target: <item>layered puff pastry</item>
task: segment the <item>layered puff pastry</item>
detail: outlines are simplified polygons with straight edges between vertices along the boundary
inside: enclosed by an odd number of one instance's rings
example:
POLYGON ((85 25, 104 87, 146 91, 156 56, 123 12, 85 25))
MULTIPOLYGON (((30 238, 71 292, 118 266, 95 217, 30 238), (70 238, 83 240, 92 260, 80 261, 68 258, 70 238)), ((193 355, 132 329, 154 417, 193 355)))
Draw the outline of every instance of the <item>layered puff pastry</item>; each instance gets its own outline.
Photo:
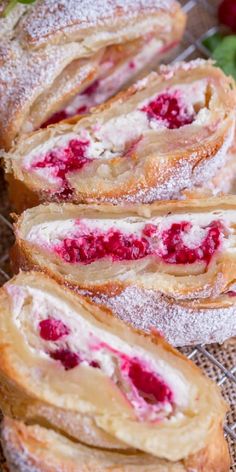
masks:
MULTIPOLYGON (((130 454, 146 453, 153 457, 146 462, 154 467, 146 470, 173 470, 225 472, 229 470, 229 457, 225 439, 222 433, 222 423, 227 408, 216 385, 205 377, 193 363, 168 345, 158 333, 147 336, 123 324, 110 313, 88 303, 43 274, 22 272, 1 289, 0 342, 1 355, 0 372, 0 405, 6 415, 33 425, 37 424, 51 428, 72 439, 75 446, 77 440, 88 445, 117 449, 127 454, 119 466, 118 456, 105 454, 104 461, 118 463, 108 470, 126 471, 130 454), (154 468, 158 463, 154 458, 176 463, 178 467, 154 468)), ((52 448, 57 447, 60 437, 36 428, 25 432, 24 440, 28 442, 27 435, 32 434, 52 442, 52 448)), ((11 453, 11 438, 7 443, 7 458, 11 453)), ((103 456, 94 450, 95 457, 102 462, 103 456)), ((86 453, 82 446, 78 454, 86 453)), ((91 470, 84 467, 78 471, 91 470)), ((25 426, 17 426, 23 431, 25 426)), ((69 454, 70 446, 67 442, 69 454)), ((19 446, 18 440, 15 447, 19 446)))
MULTIPOLYGON (((189 468, 190 464, 183 461, 176 462, 172 462, 161 459, 142 453, 124 454, 121 452, 111 452, 88 447, 80 443, 72 441, 58 432, 49 429, 36 424, 32 425, 28 425, 10 418, 4 418, 1 429, 1 440, 4 454, 7 459, 7 463, 9 468, 9 472, 24 472, 28 471, 41 472, 56 472, 60 471, 67 472, 188 472, 193 469, 189 468)), ((211 472, 215 471, 220 472, 228 471, 228 466, 225 458, 222 463, 222 457, 226 448, 225 442, 219 441, 220 436, 216 437, 216 444, 212 448, 210 461, 202 462, 198 461, 197 468, 195 463, 195 472, 211 472), (214 467, 217 463, 217 469, 214 467)))
POLYGON ((154 72, 105 104, 95 109, 93 113, 83 118, 77 118, 71 123, 64 123, 39 131, 20 141, 6 157, 6 167, 13 204, 18 208, 41 201, 99 202, 126 203, 134 202, 147 203, 157 200, 179 198, 184 190, 206 184, 227 161, 227 152, 234 141, 236 95, 234 82, 220 70, 205 60, 197 60, 189 63, 181 63, 170 66, 162 66, 159 73, 154 72))
POLYGON ((94 301, 110 307, 122 319, 141 329, 149 330, 152 326, 163 332, 166 338, 177 346, 200 343, 221 342, 230 337, 236 335, 236 284, 235 234, 236 220, 236 196, 227 196, 205 199, 192 199, 188 201, 158 202, 148 205, 121 207, 106 205, 90 205, 56 204, 42 205, 25 211, 15 224, 16 243, 12 251, 13 265, 16 271, 20 267, 26 270, 34 268, 44 271, 94 301))
POLYGON ((13 140, 19 135, 36 129, 47 122, 53 122, 86 110, 111 96, 133 77, 158 59, 181 39, 185 25, 185 15, 176 0, 98 0, 94 1, 88 0, 36 0, 33 6, 25 6, 14 9, 8 17, 0 19, 1 32, 0 37, 0 106, 1 110, 0 125, 0 147, 9 148, 13 140))

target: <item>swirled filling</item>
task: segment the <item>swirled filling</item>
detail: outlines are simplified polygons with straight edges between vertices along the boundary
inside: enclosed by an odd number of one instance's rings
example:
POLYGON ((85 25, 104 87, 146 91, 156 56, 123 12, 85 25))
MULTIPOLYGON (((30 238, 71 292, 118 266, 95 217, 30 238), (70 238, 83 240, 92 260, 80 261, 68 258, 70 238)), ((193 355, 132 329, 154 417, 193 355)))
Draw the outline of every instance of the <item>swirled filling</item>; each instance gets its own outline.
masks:
POLYGON ((87 220, 70 220, 67 231, 62 224, 60 233, 60 223, 48 223, 47 229, 35 226, 27 236, 29 241, 42 245, 48 250, 55 253, 64 262, 72 264, 89 264, 108 257, 114 262, 121 261, 136 261, 149 256, 170 264, 192 264, 198 262, 202 262, 208 265, 214 255, 220 248, 226 230, 224 225, 220 220, 214 219, 203 225, 196 224, 192 221, 182 220, 173 222, 173 217, 169 223, 158 222, 154 219, 149 223, 128 223, 124 229, 113 225, 109 226, 109 221, 103 220, 107 228, 96 227, 96 222, 87 220))
POLYGON ((158 354, 154 355, 142 346, 131 343, 108 330, 96 318, 94 324, 91 320, 91 316, 84 316, 67 301, 56 296, 52 293, 35 286, 8 284, 7 290, 11 297, 13 316, 13 320, 29 354, 37 357, 40 362, 40 369, 36 368, 33 376, 41 375, 44 369, 48 370, 48 362, 56 364, 50 375, 57 377, 62 368, 67 372, 73 371, 73 377, 68 376, 68 382, 72 379, 81 383, 80 368, 88 376, 97 374, 100 382, 109 380, 121 397, 125 399, 134 410, 137 417, 140 421, 158 421, 168 419, 187 408, 188 402, 188 394, 190 386, 182 373, 158 354))
MULTIPOLYGON (((88 359, 78 351, 74 353, 69 347, 57 348, 48 352, 52 359, 59 361, 66 370, 72 369, 82 363, 85 363, 89 366, 95 368, 102 368, 100 363, 96 359, 96 354, 100 349, 104 349, 119 358, 120 369, 122 375, 131 385, 134 394, 138 395, 150 404, 154 404, 167 401, 172 402, 173 398, 173 394, 163 379, 154 372, 150 371, 147 366, 143 365, 139 359, 135 358, 131 358, 115 350, 105 343, 102 342, 91 346, 94 359, 88 361, 88 359)), ((58 341, 63 339, 70 334, 70 329, 61 320, 52 318, 43 319, 39 324, 39 334, 42 339, 48 341, 58 341)))
POLYGON ((218 221, 214 221, 204 228, 200 228, 204 235, 199 244, 193 244, 187 241, 193 226, 190 222, 184 221, 180 223, 173 223, 170 228, 159 233, 158 226, 152 225, 145 225, 139 238, 132 234, 127 235, 118 230, 111 229, 105 233, 97 231, 80 234, 75 238, 64 238, 59 245, 54 246, 54 250, 65 262, 74 263, 80 263, 89 264, 105 257, 110 257, 113 261, 132 260, 137 260, 149 256, 156 256, 167 263, 174 264, 189 264, 202 261, 208 264, 220 245, 223 228, 222 224, 218 221))
POLYGON ((112 375, 114 381, 125 394, 131 403, 137 410, 141 412, 141 416, 147 414, 151 416, 157 414, 162 407, 166 408, 169 413, 174 409, 174 396, 171 389, 161 376, 151 369, 146 362, 137 357, 130 356, 123 353, 106 343, 100 340, 91 333, 89 337, 89 343, 86 339, 87 349, 89 346, 89 353, 84 350, 76 349, 73 342, 73 350, 70 346, 70 341, 69 337, 71 330, 66 324, 59 319, 48 318, 41 321, 38 326, 39 332, 39 336, 45 341, 53 341, 47 351, 47 343, 44 344, 44 348, 51 359, 59 362, 66 371, 73 369, 82 364, 92 368, 104 371, 103 359, 104 353, 114 364, 114 371, 112 375))
POLYGON ((130 402, 140 412, 143 419, 147 413, 154 419, 162 408, 171 413, 174 407, 174 396, 171 389, 161 376, 154 371, 143 361, 137 357, 129 356, 90 335, 89 350, 89 354, 78 349, 76 350, 69 347, 70 343, 65 341, 70 333, 70 328, 58 319, 48 318, 43 320, 39 324, 39 334, 41 338, 45 340, 45 334, 48 341, 57 341, 64 340, 63 346, 57 343, 50 343, 50 347, 48 351, 45 343, 44 347, 51 359, 59 362, 66 371, 73 369, 82 364, 95 369, 104 370, 102 356, 104 354, 114 362, 115 367, 115 371, 112 376, 114 381, 125 394, 130 402), (42 332, 42 325, 44 325, 44 332, 42 332))
POLYGON ((126 114, 117 116, 103 123, 98 119, 94 125, 87 125, 78 131, 58 136, 47 141, 33 150, 24 160, 24 167, 27 172, 34 173, 39 177, 54 185, 46 191, 60 199, 70 198, 74 193, 73 184, 69 181, 72 174, 78 173, 98 159, 107 161, 116 158, 128 159, 132 155, 138 152, 139 146, 146 133, 160 134, 167 129, 174 130, 190 124, 195 121, 205 104, 205 95, 207 82, 203 80, 188 86, 184 89, 182 85, 170 88, 139 103, 135 109, 126 114), (201 92, 195 94, 198 84, 201 92), (195 100, 198 105, 195 110, 195 100))

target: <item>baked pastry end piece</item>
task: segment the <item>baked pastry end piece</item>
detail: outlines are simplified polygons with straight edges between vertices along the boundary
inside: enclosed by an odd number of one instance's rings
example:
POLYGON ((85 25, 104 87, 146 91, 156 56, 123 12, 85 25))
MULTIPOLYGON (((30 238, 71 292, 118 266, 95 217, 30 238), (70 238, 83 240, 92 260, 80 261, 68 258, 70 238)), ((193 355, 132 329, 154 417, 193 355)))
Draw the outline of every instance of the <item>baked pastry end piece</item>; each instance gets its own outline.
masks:
POLYGON ((195 365, 168 344, 156 333, 149 336, 134 330, 116 319, 110 312, 102 310, 74 294, 43 274, 35 273, 21 273, 1 289, 0 340, 1 357, 0 370, 0 405, 4 414, 27 423, 43 425, 72 438, 74 442, 81 441, 88 446, 124 451, 126 457, 139 451, 172 463, 191 464, 192 469, 203 471, 203 463, 209 464, 207 471, 219 472, 219 463, 223 464, 222 471, 227 471, 228 456, 227 447, 221 430, 227 407, 216 385, 203 375, 195 365), (218 443, 219 455, 213 456, 216 441, 218 443))
POLYGON ((97 0, 93 2, 85 0, 56 1, 52 0, 44 0, 36 2, 28 8, 22 5, 14 10, 14 14, 0 20, 0 39, 2 35, 5 39, 0 42, 0 106, 1 110, 0 125, 0 146, 8 150, 16 138, 32 131, 50 122, 57 122, 64 118, 86 111, 91 107, 106 100, 147 67, 150 71, 153 63, 160 59, 165 51, 178 43, 184 31, 186 16, 179 3, 173 0, 97 0))
POLYGON ((152 456, 136 452, 135 454, 125 454, 105 451, 87 447, 79 443, 74 442, 59 433, 38 425, 34 425, 28 426, 21 422, 5 417, 1 426, 1 441, 4 453, 10 472, 56 472, 60 471, 67 472, 189 472, 194 470, 196 472, 229 472, 229 458, 226 443, 220 430, 213 439, 211 448, 205 451, 197 458, 195 457, 183 462, 171 462, 155 458, 152 456))

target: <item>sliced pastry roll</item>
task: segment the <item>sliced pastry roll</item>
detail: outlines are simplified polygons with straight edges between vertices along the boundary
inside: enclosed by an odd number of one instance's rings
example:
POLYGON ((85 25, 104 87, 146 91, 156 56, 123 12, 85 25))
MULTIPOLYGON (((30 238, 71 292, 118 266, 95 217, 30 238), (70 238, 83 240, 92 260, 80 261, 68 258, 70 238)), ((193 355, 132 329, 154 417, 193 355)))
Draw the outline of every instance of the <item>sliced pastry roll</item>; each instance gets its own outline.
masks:
POLYGON ((171 66, 162 66, 159 73, 154 72, 107 103, 95 109, 93 113, 83 118, 77 118, 70 124, 63 123, 35 133, 19 141, 6 158, 6 167, 13 203, 19 209, 39 201, 108 202, 130 202, 149 203, 156 200, 179 198, 184 190, 189 189, 206 184, 227 161, 227 152, 234 140, 236 93, 233 81, 209 62, 197 60, 189 63, 182 63, 171 66))
POLYGON ((125 208, 106 205, 80 206, 69 204, 58 204, 42 205, 24 212, 15 224, 16 243, 12 253, 13 265, 26 269, 37 268, 45 271, 95 301, 110 306, 118 316, 145 330, 151 327, 155 327, 164 332, 165 336, 175 345, 191 344, 198 342, 221 342, 236 334, 235 300, 236 260, 235 256, 236 196, 222 198, 218 197, 206 200, 201 199, 185 201, 163 202, 148 205, 130 206, 125 208))
MULTIPOLYGON (((171 462, 138 452, 130 454, 123 454, 120 452, 111 452, 88 447, 80 443, 76 443, 59 433, 39 425, 28 425, 6 417, 3 421, 1 429, 1 441, 4 453, 10 472, 26 472, 26 470, 38 472, 56 472, 60 471, 67 472, 181 472, 188 472, 193 469, 189 468, 191 464, 189 460, 185 461, 171 462)), ((227 457, 226 446, 225 442, 221 440, 221 436, 217 434, 216 440, 217 447, 213 446, 211 452, 208 447, 208 454, 199 456, 197 465, 194 457, 191 461, 195 466, 195 472, 226 472, 230 469, 226 459, 227 457), (222 460, 225 451, 225 458, 222 460)))
MULTIPOLYGON (((8 148, 18 135, 31 131, 39 127, 86 111, 91 107, 107 99, 142 70, 150 67, 168 50, 178 43, 181 38, 185 25, 185 15, 176 0, 97 0, 93 2, 86 0, 42 0, 38 0, 31 6, 16 7, 7 18, 0 19, 1 30, 0 35, 0 106, 1 110, 0 125, 0 147, 8 148)), ((3 2, 3 9, 7 2, 3 2)))
POLYGON ((91 445, 115 449, 127 449, 127 459, 131 452, 141 451, 160 459, 187 464, 186 470, 225 472, 229 470, 228 451, 222 433, 222 423, 227 409, 216 385, 204 376, 194 364, 165 342, 157 333, 147 336, 123 324, 109 312, 92 305, 43 274, 22 272, 1 289, 0 340, 1 357, 0 370, 0 406, 5 414, 32 424, 38 423, 52 428, 71 438, 91 445))

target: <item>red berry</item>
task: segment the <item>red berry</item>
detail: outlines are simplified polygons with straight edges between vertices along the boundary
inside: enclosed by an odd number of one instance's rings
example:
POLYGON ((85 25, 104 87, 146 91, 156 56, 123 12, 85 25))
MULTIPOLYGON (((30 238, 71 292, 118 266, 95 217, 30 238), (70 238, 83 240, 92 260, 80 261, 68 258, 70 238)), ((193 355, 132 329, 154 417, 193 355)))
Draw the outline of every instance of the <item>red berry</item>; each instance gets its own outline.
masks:
POLYGON ((174 129, 179 128, 187 124, 191 124, 193 122, 194 116, 189 114, 185 108, 179 102, 178 98, 168 93, 164 93, 159 95, 156 99, 152 101, 147 105, 143 107, 142 111, 146 112, 150 119, 157 119, 165 122, 169 129, 174 129))
POLYGON ((157 231, 157 226, 153 224, 146 224, 142 232, 144 236, 150 237, 154 235, 157 231))
POLYGON ((95 94, 99 86, 100 82, 98 79, 96 80, 85 89, 81 94, 81 95, 85 95, 90 96, 95 94))
POLYGON ((52 359, 60 361, 63 366, 65 370, 69 370, 76 367, 76 366, 80 364, 80 358, 78 354, 73 352, 68 349, 59 349, 53 352, 50 352, 50 356, 52 359))
POLYGON ((213 221, 207 228, 208 232, 204 240, 200 242, 200 245, 194 248, 190 248, 184 244, 183 239, 184 234, 188 234, 192 226, 189 222, 173 223, 170 228, 162 233, 162 238, 165 248, 165 254, 161 255, 164 260, 169 263, 184 264, 188 263, 189 264, 199 261, 203 261, 208 264, 220 244, 220 237, 222 229, 223 229, 221 223, 217 221, 213 221))
POLYGON ((191 248, 184 244, 183 234, 188 234, 192 227, 192 224, 186 221, 177 223, 173 223, 169 229, 163 231, 161 237, 165 249, 163 254, 155 249, 157 234, 157 226, 150 224, 145 225, 140 237, 133 234, 124 234, 118 230, 109 229, 105 234, 98 231, 90 232, 86 234, 72 238, 66 238, 58 245, 54 247, 54 251, 65 261, 69 263, 81 263, 88 264, 106 257, 110 257, 113 261, 132 260, 137 260, 148 256, 158 254, 166 263, 178 264, 193 263, 197 261, 204 261, 208 264, 211 258, 220 245, 220 237, 223 227, 220 222, 214 221, 205 229, 208 230, 206 237, 198 246, 191 248))
POLYGON ((89 363, 90 367, 96 368, 100 368, 100 364, 96 361, 92 361, 89 363))
POLYGON ((50 125, 57 123, 67 118, 68 118, 67 113, 63 110, 55 113, 45 122, 43 124, 41 127, 41 128, 45 128, 50 125))
POLYGON ((218 11, 218 17, 220 22, 225 25, 229 27, 234 32, 236 32, 236 1, 234 0, 223 0, 220 5, 218 11))
POLYGON ((60 192, 58 192, 58 197, 64 200, 71 196, 73 191, 70 187, 67 178, 68 173, 77 171, 83 168, 85 164, 93 160, 85 156, 87 149, 89 145, 89 141, 83 141, 75 139, 71 139, 66 148, 60 148, 50 151, 40 159, 32 165, 32 169, 41 169, 48 168, 52 169, 52 172, 55 177, 60 178, 62 185, 60 192))
POLYGON ((67 262, 72 263, 77 263, 79 262, 88 264, 108 256, 114 260, 136 260, 144 257, 150 254, 149 243, 146 238, 138 238, 133 235, 124 235, 118 230, 114 230, 110 229, 107 233, 101 233, 97 232, 91 233, 71 239, 72 238, 65 238, 60 245, 54 248, 55 252, 67 262))
POLYGON ((70 332, 69 328, 61 321, 56 319, 50 318, 43 320, 39 323, 40 337, 45 340, 48 341, 56 341, 69 334, 70 332))
POLYGON ((173 400, 173 395, 171 391, 164 381, 155 374, 145 369, 139 362, 134 360, 129 367, 129 377, 135 387, 138 391, 140 396, 142 396, 147 402, 152 404, 169 401, 169 402, 173 400))

